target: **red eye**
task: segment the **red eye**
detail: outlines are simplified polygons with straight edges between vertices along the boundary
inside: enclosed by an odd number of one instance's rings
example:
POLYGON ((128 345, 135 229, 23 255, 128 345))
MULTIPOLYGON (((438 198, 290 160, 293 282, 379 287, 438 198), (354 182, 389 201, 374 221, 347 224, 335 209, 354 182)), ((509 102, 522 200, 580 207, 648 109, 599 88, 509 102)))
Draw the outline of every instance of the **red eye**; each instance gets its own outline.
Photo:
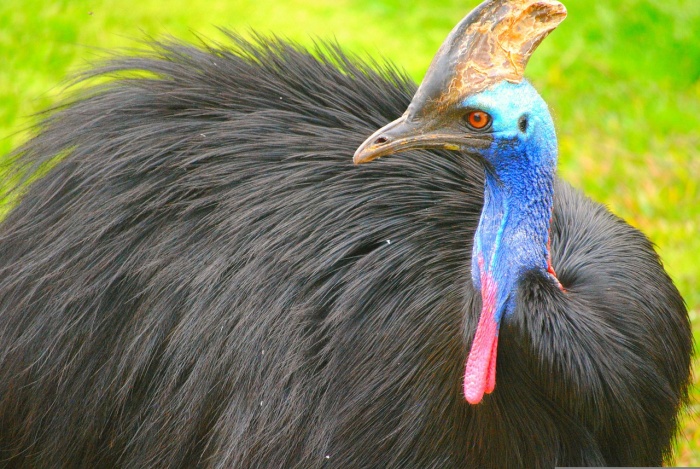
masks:
POLYGON ((483 130, 487 128, 491 122, 491 116, 485 112, 481 111, 471 111, 465 115, 465 120, 469 127, 476 130, 483 130))

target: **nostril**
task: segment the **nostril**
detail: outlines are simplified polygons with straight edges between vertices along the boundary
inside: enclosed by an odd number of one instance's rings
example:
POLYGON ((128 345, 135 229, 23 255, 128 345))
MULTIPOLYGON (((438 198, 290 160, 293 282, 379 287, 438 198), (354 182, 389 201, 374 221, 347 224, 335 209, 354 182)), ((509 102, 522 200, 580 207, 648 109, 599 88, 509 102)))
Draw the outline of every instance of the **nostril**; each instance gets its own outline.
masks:
POLYGON ((384 137, 385 136, 381 136, 377 138, 374 143, 377 144, 384 144, 388 142, 389 141, 388 138, 384 137))

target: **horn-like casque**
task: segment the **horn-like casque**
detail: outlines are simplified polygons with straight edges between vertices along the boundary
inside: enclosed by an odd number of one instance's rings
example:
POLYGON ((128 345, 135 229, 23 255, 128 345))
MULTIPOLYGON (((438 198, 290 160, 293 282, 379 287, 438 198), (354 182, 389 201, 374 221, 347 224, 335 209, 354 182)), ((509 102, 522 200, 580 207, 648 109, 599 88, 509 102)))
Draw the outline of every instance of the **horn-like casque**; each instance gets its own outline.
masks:
POLYGON ((556 0, 487 0, 465 17, 450 33, 436 54, 412 102, 415 109, 436 106, 445 108, 471 94, 481 91, 498 82, 505 80, 516 83, 522 80, 525 67, 530 57, 542 40, 566 18, 566 8, 556 0))

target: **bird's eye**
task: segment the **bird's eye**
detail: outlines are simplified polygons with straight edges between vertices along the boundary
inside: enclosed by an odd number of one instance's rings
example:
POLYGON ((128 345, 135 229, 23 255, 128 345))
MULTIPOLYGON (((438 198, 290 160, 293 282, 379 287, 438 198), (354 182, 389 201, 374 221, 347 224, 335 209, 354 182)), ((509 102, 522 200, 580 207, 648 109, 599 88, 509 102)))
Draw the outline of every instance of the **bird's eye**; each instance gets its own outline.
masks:
POLYGON ((492 120, 491 116, 487 113, 483 111, 471 111, 466 114, 464 119, 468 127, 474 130, 482 131, 487 130, 490 125, 492 120))

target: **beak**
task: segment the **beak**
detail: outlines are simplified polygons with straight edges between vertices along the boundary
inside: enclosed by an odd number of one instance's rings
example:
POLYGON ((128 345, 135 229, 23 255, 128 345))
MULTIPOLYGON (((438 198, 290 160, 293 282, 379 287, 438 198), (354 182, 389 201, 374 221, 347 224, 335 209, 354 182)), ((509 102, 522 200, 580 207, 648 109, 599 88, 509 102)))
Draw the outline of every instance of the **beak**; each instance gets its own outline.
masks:
POLYGON ((425 121, 421 119, 409 120, 406 114, 383 127, 370 136, 356 151, 353 158, 355 164, 367 163, 377 158, 412 149, 428 149, 465 150, 469 148, 489 146, 491 140, 483 136, 470 135, 467 130, 463 128, 453 129, 449 127, 426 125, 425 121))

